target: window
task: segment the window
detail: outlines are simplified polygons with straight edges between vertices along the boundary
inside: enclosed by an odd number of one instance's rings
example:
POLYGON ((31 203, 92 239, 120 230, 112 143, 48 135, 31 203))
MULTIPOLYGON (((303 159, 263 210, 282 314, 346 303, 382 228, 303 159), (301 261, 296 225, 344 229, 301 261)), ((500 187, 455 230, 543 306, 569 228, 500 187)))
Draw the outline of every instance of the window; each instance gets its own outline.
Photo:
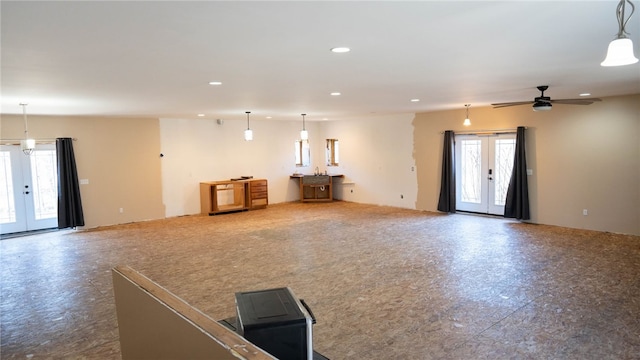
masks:
POLYGON ((310 149, 308 140, 295 140, 295 154, 296 166, 301 167, 305 167, 310 165, 310 149))
POLYGON ((327 166, 339 166, 339 144, 338 139, 326 139, 326 162, 327 166))

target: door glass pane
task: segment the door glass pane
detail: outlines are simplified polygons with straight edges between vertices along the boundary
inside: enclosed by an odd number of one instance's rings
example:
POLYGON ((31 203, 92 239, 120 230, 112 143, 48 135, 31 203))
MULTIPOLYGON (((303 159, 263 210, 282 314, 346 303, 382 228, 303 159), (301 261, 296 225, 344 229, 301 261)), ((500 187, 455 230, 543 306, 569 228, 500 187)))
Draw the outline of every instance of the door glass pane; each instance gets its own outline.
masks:
POLYGON ((462 202, 481 203, 481 154, 481 140, 462 140, 461 147, 461 174, 460 178, 461 182, 461 198, 462 202))
POLYGON ((495 194, 494 198, 495 205, 501 206, 505 206, 506 196, 512 172, 515 152, 515 147, 516 139, 497 139, 495 142, 495 172, 494 176, 495 188, 495 194))
POLYGON ((16 222, 15 203, 13 185, 13 180, 11 166, 11 159, 9 151, 1 151, 0 154, 0 223, 11 223, 16 222))
POLYGON ((57 217, 57 201, 58 197, 57 190, 57 175, 56 150, 35 150, 31 156, 31 168, 35 216, 35 220, 48 219, 57 217))

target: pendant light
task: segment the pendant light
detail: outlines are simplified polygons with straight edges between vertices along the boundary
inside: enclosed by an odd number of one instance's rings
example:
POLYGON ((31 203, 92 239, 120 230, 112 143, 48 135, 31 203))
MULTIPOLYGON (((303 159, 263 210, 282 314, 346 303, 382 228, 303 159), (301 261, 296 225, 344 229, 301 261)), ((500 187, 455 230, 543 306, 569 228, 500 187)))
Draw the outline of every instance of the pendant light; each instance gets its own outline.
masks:
POLYGON ((463 123, 464 126, 470 126, 471 124, 471 122, 469 116, 469 110, 470 104, 465 104, 466 110, 466 117, 463 123))
POLYGON ((244 137, 246 141, 250 141, 253 140, 253 133, 251 129, 250 130, 250 125, 249 114, 251 113, 250 111, 246 111, 247 117, 247 128, 244 132, 244 137))
POLYGON ((306 131, 305 124, 305 118, 306 114, 303 113, 302 116, 303 122, 303 126, 301 131, 300 132, 300 136, 301 140, 308 140, 308 131, 306 131))
POLYGON ((20 103, 20 107, 21 105, 23 109, 24 129, 25 139, 21 141, 21 148, 24 154, 27 155, 31 155, 33 152, 35 148, 36 143, 35 139, 30 139, 28 135, 28 127, 27 123, 26 106, 29 104, 24 103, 20 103))
POLYGON ((621 0, 617 6, 616 11, 616 16, 618 21, 619 29, 616 38, 610 42, 605 60, 601 64, 601 66, 620 66, 633 64, 638 62, 640 60, 634 56, 632 40, 627 37, 628 33, 626 32, 625 27, 632 15, 635 9, 635 7, 630 0, 621 0), (631 12, 625 20, 625 8, 627 2, 631 7, 631 12))

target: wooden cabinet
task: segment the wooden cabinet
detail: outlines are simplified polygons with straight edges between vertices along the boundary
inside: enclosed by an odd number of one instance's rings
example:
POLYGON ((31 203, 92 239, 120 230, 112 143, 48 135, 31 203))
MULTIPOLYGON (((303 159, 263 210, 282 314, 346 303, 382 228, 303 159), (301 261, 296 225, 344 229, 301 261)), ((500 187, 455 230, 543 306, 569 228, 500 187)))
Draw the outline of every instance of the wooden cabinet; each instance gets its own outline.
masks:
POLYGON ((255 180, 247 180, 248 185, 247 200, 248 207, 251 209, 255 209, 264 208, 268 205, 268 199, 267 180, 263 179, 259 179, 255 180))
POLYGON ((331 201, 333 200, 332 193, 332 179, 330 176, 326 176, 322 176, 306 177, 302 177, 300 186, 301 192, 301 200, 304 202, 314 202, 331 201), (317 178, 322 178, 321 181, 316 182, 316 181, 307 182, 304 180, 310 179, 314 179, 317 178))
POLYGON ((299 183, 300 199, 303 202, 328 202, 333 201, 333 178, 338 177, 343 177, 343 175, 309 175, 305 176, 301 175, 293 175, 289 177, 298 181, 299 183))
POLYGON ((246 180, 238 180, 203 182, 200 183, 200 191, 201 213, 212 215, 220 213, 236 211, 242 211, 252 209, 265 208, 268 204, 267 180, 261 179, 248 179, 246 180))

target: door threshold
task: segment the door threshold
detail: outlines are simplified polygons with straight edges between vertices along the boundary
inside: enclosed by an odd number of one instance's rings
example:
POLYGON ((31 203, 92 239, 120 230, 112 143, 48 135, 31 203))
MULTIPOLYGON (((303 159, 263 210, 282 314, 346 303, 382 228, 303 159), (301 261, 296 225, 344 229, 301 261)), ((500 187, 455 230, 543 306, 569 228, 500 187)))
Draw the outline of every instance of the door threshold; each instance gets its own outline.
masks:
POLYGON ((58 231, 60 230, 56 227, 57 228, 51 228, 35 230, 20 232, 10 233, 4 234, 0 234, 0 240, 22 237, 44 233, 58 231))
POLYGON ((456 213, 467 215, 472 215, 485 217, 498 218, 504 218, 504 215, 493 214, 487 213, 476 212, 470 211, 460 210, 456 210, 456 213))

